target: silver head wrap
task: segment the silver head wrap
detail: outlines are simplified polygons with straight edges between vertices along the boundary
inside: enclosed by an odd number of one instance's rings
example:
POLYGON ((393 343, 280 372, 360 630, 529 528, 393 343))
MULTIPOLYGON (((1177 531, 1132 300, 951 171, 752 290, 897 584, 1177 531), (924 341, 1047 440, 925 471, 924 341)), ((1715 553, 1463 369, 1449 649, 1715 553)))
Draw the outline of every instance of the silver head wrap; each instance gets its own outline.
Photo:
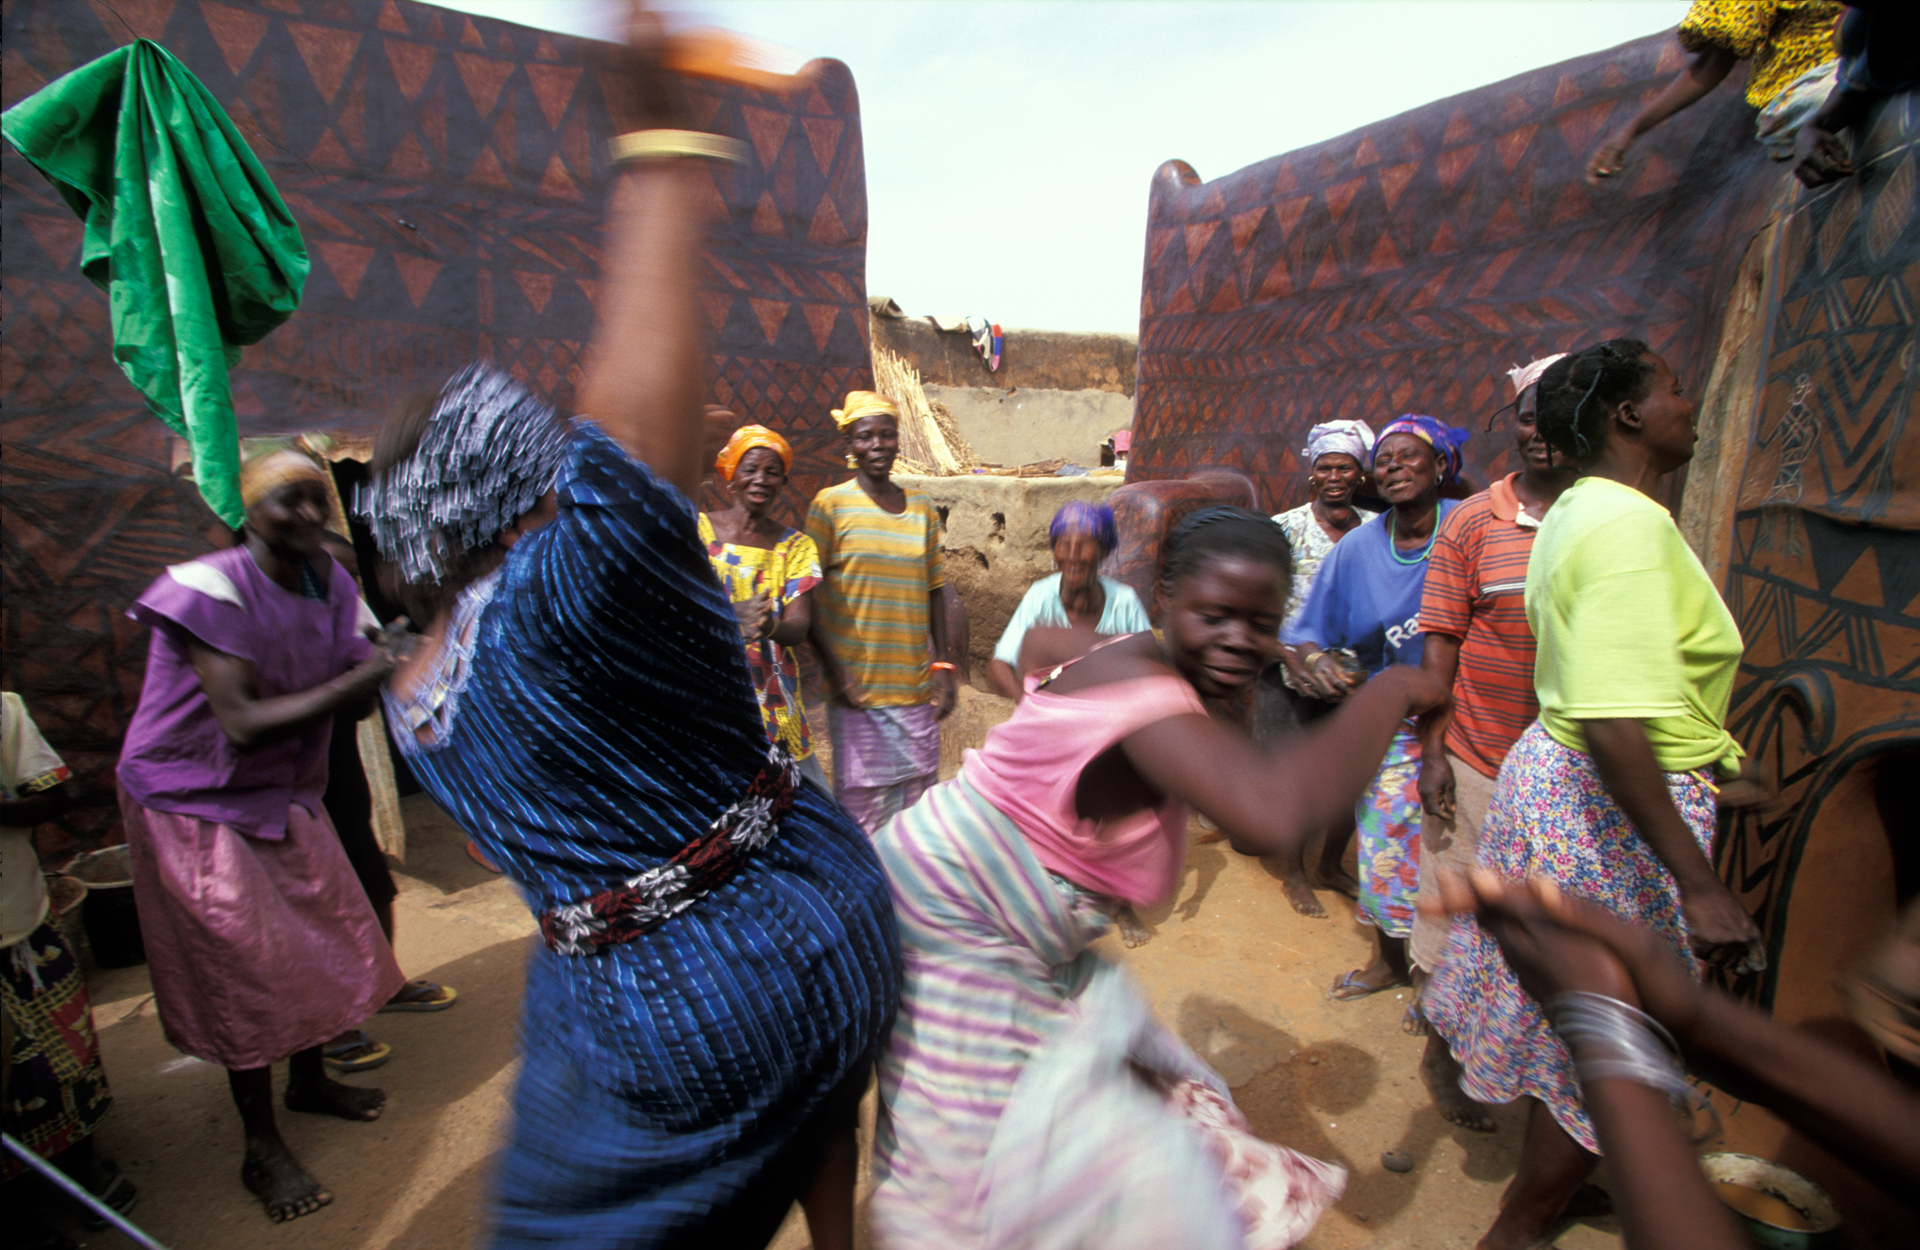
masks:
POLYGON ((1526 389, 1536 383, 1548 367, 1565 357, 1568 353, 1558 353, 1540 358, 1524 366, 1516 366, 1507 373, 1514 387, 1516 397, 1524 393, 1526 389))
POLYGON ((1309 443, 1303 453, 1307 467, 1311 469, 1322 455, 1333 453, 1350 455, 1364 467, 1369 463, 1369 454, 1375 442, 1375 437, 1370 427, 1362 420, 1337 420, 1314 425, 1309 432, 1309 443))
POLYGON ((407 584, 436 584, 444 577, 447 557, 494 543, 500 532, 534 507, 555 482, 570 437, 567 425, 517 381, 487 364, 477 362, 453 377, 441 391, 415 453, 356 490, 355 509, 369 524, 383 556, 397 564, 407 584))

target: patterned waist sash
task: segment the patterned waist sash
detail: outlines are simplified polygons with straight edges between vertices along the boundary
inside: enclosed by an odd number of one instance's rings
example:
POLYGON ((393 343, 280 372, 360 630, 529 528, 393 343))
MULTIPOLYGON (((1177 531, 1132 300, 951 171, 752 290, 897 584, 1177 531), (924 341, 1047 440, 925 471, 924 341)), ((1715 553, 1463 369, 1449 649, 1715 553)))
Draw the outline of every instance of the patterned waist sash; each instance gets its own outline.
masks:
POLYGON ((765 762, 743 796, 713 821, 706 832, 685 845, 668 861, 580 902, 563 904, 541 913, 540 926, 545 943, 558 954, 577 956, 595 954, 608 945, 635 940, 689 908, 731 878, 777 832, 780 818, 791 808, 800 773, 787 749, 777 741, 770 747, 765 762))

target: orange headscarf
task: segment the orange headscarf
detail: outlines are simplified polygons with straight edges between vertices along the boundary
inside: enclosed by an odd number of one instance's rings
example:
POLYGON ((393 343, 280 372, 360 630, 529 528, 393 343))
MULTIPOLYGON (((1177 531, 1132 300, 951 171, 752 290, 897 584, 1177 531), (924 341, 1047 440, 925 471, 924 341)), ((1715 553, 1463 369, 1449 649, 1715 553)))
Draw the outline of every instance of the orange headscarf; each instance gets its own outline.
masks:
POLYGON ((753 424, 741 427, 735 431, 715 460, 715 468, 723 483, 730 483, 739 463, 746 453, 755 448, 770 448, 779 456, 785 470, 791 470, 793 455, 789 443, 776 432, 764 426, 753 424))
POLYGON ((898 410, 891 400, 876 392, 868 391, 852 391, 847 394, 844 402, 845 408, 832 410, 831 415, 838 429, 843 431, 862 418, 875 415, 890 415, 898 419, 898 410))

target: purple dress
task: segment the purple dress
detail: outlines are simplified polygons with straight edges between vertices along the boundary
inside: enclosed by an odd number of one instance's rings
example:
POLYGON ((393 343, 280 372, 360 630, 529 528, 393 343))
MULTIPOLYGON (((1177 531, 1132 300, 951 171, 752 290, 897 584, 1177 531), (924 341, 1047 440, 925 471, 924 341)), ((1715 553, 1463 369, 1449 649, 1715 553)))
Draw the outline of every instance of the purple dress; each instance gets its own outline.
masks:
POLYGON ((177 1050, 234 1069, 258 1068, 329 1039, 373 1014, 405 981, 320 801, 326 782, 330 717, 252 751, 236 749, 221 731, 191 663, 188 638, 254 663, 262 699, 320 686, 362 661, 371 649, 357 629, 357 595, 351 578, 332 561, 303 595, 274 584, 241 546, 172 567, 141 596, 129 615, 153 628, 144 685, 117 769, 137 906, 163 1030, 177 1050))

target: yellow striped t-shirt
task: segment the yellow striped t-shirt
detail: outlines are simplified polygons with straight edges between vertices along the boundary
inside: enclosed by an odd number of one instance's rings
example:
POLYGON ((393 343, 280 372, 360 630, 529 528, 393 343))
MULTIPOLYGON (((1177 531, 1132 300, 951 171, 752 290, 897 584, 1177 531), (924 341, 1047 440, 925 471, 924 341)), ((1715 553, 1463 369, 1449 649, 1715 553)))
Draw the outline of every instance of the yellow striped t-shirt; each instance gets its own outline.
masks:
POLYGON ((907 507, 897 516, 874 504, 855 480, 819 491, 811 506, 804 530, 817 547, 824 578, 814 603, 819 625, 839 661, 864 689, 870 707, 912 706, 929 702, 929 593, 945 584, 938 515, 926 496, 903 486, 907 507))

